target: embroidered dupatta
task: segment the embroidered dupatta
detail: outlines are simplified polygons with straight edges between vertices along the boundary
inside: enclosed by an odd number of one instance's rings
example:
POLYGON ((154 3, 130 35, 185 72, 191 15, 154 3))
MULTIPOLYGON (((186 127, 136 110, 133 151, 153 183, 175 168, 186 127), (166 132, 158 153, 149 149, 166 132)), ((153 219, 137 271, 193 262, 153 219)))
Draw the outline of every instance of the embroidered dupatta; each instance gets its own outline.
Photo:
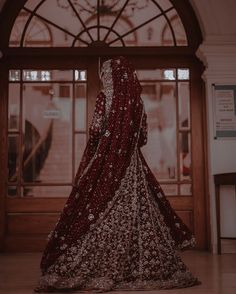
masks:
POLYGON ((87 144, 77 173, 75 179, 73 188, 61 214, 59 220, 51 234, 47 245, 43 253, 41 264, 42 273, 45 273, 58 257, 63 254, 67 247, 72 245, 94 225, 100 216, 101 217, 109 202, 114 196, 120 185, 135 149, 138 152, 144 166, 146 179, 163 215, 177 248, 182 248, 193 245, 194 241, 192 234, 171 207, 160 186, 150 170, 139 148, 147 142, 146 123, 146 115, 141 97, 141 87, 134 70, 131 64, 124 57, 118 57, 106 62, 104 66, 104 74, 110 88, 111 98, 108 93, 105 95, 107 88, 97 96, 93 120, 89 132, 90 136, 87 144))

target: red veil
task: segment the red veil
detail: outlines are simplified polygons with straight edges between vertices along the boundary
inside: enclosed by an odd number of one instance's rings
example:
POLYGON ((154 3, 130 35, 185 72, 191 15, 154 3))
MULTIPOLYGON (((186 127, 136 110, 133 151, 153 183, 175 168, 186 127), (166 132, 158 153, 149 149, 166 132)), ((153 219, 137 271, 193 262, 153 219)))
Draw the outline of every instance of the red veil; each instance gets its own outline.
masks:
POLYGON ((142 89, 132 66, 124 57, 118 57, 106 62, 109 63, 112 77, 113 93, 111 101, 108 101, 108 97, 101 91, 97 97, 93 119, 89 132, 90 136, 75 178, 75 183, 54 230, 50 234, 49 240, 43 254, 41 262, 41 269, 43 274, 66 249, 73 244, 87 232, 103 213, 107 206, 109 201, 113 198, 130 163, 132 154, 137 149, 142 160, 148 185, 158 204, 167 226, 170 228, 171 235, 175 243, 177 248, 183 248, 193 244, 194 239, 192 234, 186 226, 176 214, 171 207, 160 186, 150 170, 139 148, 147 142, 146 129, 146 115, 140 94, 142 89), (111 104, 109 109, 106 107, 110 102, 111 104))

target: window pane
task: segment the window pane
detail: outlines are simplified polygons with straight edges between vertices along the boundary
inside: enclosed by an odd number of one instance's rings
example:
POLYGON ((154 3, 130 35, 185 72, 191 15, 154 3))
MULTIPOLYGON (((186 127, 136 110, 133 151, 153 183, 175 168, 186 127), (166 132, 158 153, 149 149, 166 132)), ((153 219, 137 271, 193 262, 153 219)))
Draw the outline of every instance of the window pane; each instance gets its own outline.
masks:
POLYGON ((173 29, 176 40, 177 47, 178 46, 187 46, 188 44, 188 43, 185 30, 181 20, 176 10, 174 9, 167 13, 167 15, 171 23, 172 29, 173 29))
POLYGON ((9 135, 8 138, 8 181, 11 182, 17 182, 18 178, 19 166, 18 168, 19 160, 19 136, 17 135, 9 135))
POLYGON ((86 131, 87 123, 86 124, 87 116, 87 108, 86 89, 86 85, 84 84, 76 84, 75 87, 75 130, 78 131, 86 131))
POLYGON ((142 96, 147 114, 148 132, 148 140, 147 145, 144 146, 142 150, 146 159, 157 179, 177 179, 177 165, 176 142, 176 97, 175 99, 176 88, 175 83, 163 83, 150 83, 142 84, 143 88, 142 96))
POLYGON ((189 78, 189 69, 178 69, 178 79, 181 80, 188 80, 189 78))
POLYGON ((40 0, 28 0, 25 4, 24 6, 29 9, 32 10, 42 1, 40 0))
POLYGON ((23 80, 26 81, 51 81, 52 79, 52 71, 48 70, 23 70, 23 80))
POLYGON ((9 93, 8 98, 9 96, 8 107, 8 125, 9 131, 18 131, 19 129, 19 119, 20 101, 20 84, 12 83, 10 83, 9 86, 9 93))
POLYGON ((170 196, 174 196, 178 195, 178 185, 168 184, 161 184, 161 186, 165 194, 165 195, 170 196))
POLYGON ((86 139, 86 134, 76 134, 75 137, 75 174, 78 169, 80 162, 82 158, 83 153, 86 146, 87 138, 86 139))
POLYGON ((178 85, 179 104, 179 128, 182 129, 189 129, 190 127, 190 95, 189 82, 179 82, 178 85))
POLYGON ((192 178, 191 177, 191 148, 190 139, 191 141, 190 133, 186 132, 184 132, 179 134, 180 142, 180 176, 181 180, 188 179, 192 178))
POLYGON ((72 10, 68 2, 69 1, 65 1, 51 0, 50 1, 46 1, 41 5, 37 11, 37 14, 47 19, 71 33, 75 35, 76 35, 81 31, 82 27, 82 26, 79 20, 75 14, 72 10))
POLYGON ((75 80, 78 81, 86 81, 87 79, 87 71, 85 70, 75 70, 75 80))
POLYGON ((183 184, 181 185, 180 186, 180 194, 183 195, 192 195, 192 185, 190 184, 183 184))
POLYGON ((29 13, 23 10, 21 10, 21 11, 17 17, 16 19, 13 27, 11 33, 9 44, 10 47, 16 47, 20 46, 20 44, 22 36, 23 31, 26 23, 30 15, 29 13))
POLYGON ((22 195, 25 197, 38 197, 42 198, 47 197, 63 197, 67 198, 69 195, 71 191, 71 186, 26 186, 22 188, 22 195))
POLYGON ((23 99, 23 121, 24 143, 24 166, 23 175, 24 181, 33 182, 71 182, 72 178, 72 97, 72 88, 71 84, 62 84, 68 88, 61 91, 61 84, 53 83, 36 84, 32 83, 28 84, 24 84, 23 99))
POLYGON ((9 81, 20 81, 20 70, 10 70, 9 73, 9 81))
POLYGON ((23 80, 26 81, 40 81, 44 82, 56 80, 54 81, 72 81, 73 79, 73 71, 71 70, 36 70, 26 69, 28 70, 23 70, 23 80))
POLYGON ((139 79, 139 80, 143 81, 154 80, 175 80, 176 78, 176 70, 174 69, 157 69, 155 70, 137 70, 137 75, 139 79))
MULTIPOLYGON (((24 47, 70 47, 74 39, 74 37, 72 37, 68 34, 66 33, 62 30, 46 22, 35 16, 34 16, 31 21, 26 31, 26 32, 24 40, 24 47)), ((64 29, 64 26, 61 28, 64 29)))

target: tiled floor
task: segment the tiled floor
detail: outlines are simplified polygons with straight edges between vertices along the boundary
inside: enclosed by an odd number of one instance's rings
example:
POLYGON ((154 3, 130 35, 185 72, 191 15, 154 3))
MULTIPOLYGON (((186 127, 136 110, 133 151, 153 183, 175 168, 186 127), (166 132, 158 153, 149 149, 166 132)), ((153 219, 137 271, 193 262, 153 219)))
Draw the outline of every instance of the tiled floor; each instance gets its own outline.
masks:
MULTIPOLYGON (((134 291, 140 294, 145 293, 151 294, 155 293, 160 294, 189 294, 187 293, 196 294, 236 294, 236 254, 223 254, 220 256, 206 252, 194 251, 187 251, 181 254, 183 259, 193 273, 201 280, 202 284, 191 288, 166 290, 146 291, 134 291)), ((39 275, 39 263, 41 255, 40 253, 14 253, 10 254, 2 253, 0 256, 0 293, 3 294, 13 293, 22 294, 34 293, 33 290, 37 282, 39 275)), ((132 293, 130 292, 120 292, 116 291, 115 294, 122 293, 132 293)))

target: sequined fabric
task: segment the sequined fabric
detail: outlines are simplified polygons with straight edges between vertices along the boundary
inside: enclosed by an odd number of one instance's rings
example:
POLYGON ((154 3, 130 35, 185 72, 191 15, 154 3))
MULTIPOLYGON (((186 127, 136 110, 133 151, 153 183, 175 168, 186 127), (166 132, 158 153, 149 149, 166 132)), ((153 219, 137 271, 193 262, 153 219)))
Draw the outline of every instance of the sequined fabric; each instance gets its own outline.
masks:
MULTIPOLYGON (((94 116, 90 129, 90 137, 77 173, 75 183, 59 219, 55 227, 48 236, 48 243, 42 255, 41 266, 42 273, 36 291, 46 291, 75 289, 82 290, 91 289, 105 291, 116 289, 151 289, 188 287, 199 283, 184 264, 176 252, 176 250, 195 246, 195 240, 193 235, 171 207, 160 186, 150 170, 139 148, 147 143, 147 134, 146 115, 143 103, 140 97, 141 88, 132 67, 126 59, 119 57, 107 62, 103 68, 108 74, 112 73, 113 89, 112 99, 106 95, 106 91, 101 92, 97 97, 94 116), (107 99, 112 101, 106 107, 107 99)), ((110 87, 110 80, 106 87, 110 87)))

